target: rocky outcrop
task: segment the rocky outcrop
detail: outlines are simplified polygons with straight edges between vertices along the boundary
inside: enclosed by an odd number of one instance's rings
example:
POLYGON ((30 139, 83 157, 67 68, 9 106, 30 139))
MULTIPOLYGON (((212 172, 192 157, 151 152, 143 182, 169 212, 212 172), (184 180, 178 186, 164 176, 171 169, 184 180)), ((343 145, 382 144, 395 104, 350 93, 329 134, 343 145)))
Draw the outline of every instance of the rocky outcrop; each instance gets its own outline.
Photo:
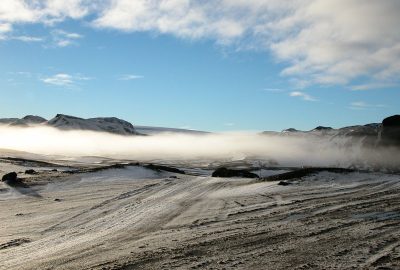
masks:
POLYGON ((326 172, 341 173, 349 173, 354 171, 355 170, 344 168, 331 168, 315 167, 311 167, 309 168, 304 168, 292 171, 266 177, 261 179, 261 180, 266 181, 285 181, 293 179, 299 179, 303 177, 315 174, 326 171, 326 172))
POLYGON ((186 173, 182 170, 178 169, 174 167, 171 167, 163 165, 147 164, 149 165, 144 165, 144 167, 152 170, 160 172, 161 171, 171 172, 173 173, 184 174, 186 173))
POLYGON ((247 170, 232 169, 224 168, 226 167, 222 167, 217 169, 212 173, 212 177, 224 177, 229 178, 234 177, 253 178, 259 178, 259 176, 247 170))
POLYGON ((332 127, 318 126, 311 131, 321 131, 332 130, 333 128, 332 127))
POLYGON ((383 120, 380 132, 380 145, 385 146, 396 146, 400 147, 400 115, 394 115, 389 117, 388 117, 383 120))
POLYGON ((25 174, 33 175, 38 173, 33 169, 27 169, 26 171, 25 169, 25 174))
POLYGON ((16 182, 17 180, 17 173, 15 172, 12 172, 8 173, 4 175, 3 174, 2 181, 7 183, 8 184, 12 184, 16 182))

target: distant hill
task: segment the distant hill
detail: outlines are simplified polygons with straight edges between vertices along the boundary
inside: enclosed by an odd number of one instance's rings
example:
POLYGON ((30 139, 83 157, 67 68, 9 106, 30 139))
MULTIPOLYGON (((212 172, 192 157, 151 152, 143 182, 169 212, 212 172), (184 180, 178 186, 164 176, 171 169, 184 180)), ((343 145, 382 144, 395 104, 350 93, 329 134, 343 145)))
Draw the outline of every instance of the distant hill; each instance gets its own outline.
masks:
POLYGON ((60 114, 57 114, 53 119, 49 120, 46 124, 53 127, 64 130, 85 130, 105 132, 117 134, 122 135, 139 135, 139 134, 131 123, 121 119, 114 117, 105 117, 91 118, 85 119, 77 117, 60 114))
POLYGON ((364 125, 358 125, 345 127, 336 129, 329 127, 320 126, 308 131, 301 131, 294 128, 290 128, 286 129, 281 132, 277 132, 265 131, 261 133, 265 135, 278 136, 303 137, 324 137, 333 140, 336 138, 349 138, 348 143, 350 144, 357 141, 362 143, 362 145, 371 147, 376 146, 400 146, 400 115, 395 115, 384 119, 381 123, 372 123, 364 125))
POLYGON ((28 115, 20 119, 18 118, 6 118, 0 119, 0 125, 25 127, 36 126, 48 126, 63 130, 86 130, 111 133, 121 135, 151 135, 163 133, 197 134, 206 134, 206 132, 191 130, 159 127, 141 126, 134 127, 130 122, 114 117, 104 117, 90 118, 86 119, 62 114, 57 114, 54 118, 47 120, 39 116, 28 115))

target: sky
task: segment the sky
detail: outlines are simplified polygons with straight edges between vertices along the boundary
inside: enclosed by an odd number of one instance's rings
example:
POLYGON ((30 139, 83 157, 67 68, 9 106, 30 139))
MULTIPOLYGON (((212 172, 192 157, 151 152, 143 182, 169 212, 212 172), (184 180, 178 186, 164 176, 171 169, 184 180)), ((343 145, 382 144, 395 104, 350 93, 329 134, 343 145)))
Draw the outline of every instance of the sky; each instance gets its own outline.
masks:
POLYGON ((115 116, 139 125, 185 128, 209 131, 249 130, 256 131, 292 128, 308 130, 320 125, 336 127, 377 122, 388 116, 399 113, 400 103, 400 1, 396 0, 200 0, 2 0, 0 4, 0 118, 21 117, 28 114, 39 115, 49 119, 60 113, 82 117, 115 116))

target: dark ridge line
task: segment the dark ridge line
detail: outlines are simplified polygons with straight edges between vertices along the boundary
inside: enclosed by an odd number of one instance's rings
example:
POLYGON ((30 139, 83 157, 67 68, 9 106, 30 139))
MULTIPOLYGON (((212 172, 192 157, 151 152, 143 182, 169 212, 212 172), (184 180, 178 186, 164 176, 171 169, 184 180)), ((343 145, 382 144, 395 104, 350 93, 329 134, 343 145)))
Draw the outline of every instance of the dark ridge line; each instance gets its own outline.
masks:
POLYGON ((357 171, 360 172, 360 170, 343 168, 333 168, 326 167, 328 168, 320 167, 309 167, 311 168, 306 168, 298 169, 293 171, 271 176, 260 178, 261 181, 279 181, 284 180, 299 179, 303 177, 307 176, 321 172, 328 171, 326 172, 341 173, 349 173, 357 171))
POLYGON ((186 172, 182 170, 172 167, 161 165, 156 165, 151 163, 149 164, 142 164, 138 162, 132 162, 128 163, 118 163, 110 165, 102 166, 92 168, 76 169, 62 172, 65 173, 69 174, 90 173, 97 172, 112 169, 123 169, 130 166, 138 166, 159 172, 163 171, 175 173, 180 174, 186 174, 186 172))
POLYGON ((146 165, 141 165, 144 167, 152 170, 159 171, 165 171, 175 173, 182 174, 186 174, 185 171, 178 169, 174 167, 171 167, 163 165, 148 164, 146 165))
POLYGON ((29 162, 30 163, 36 164, 36 166, 42 166, 59 167, 69 167, 67 166, 54 163, 37 160, 27 159, 23 158, 7 157, 1 157, 0 160, 9 161, 11 164, 12 162, 13 161, 19 163, 29 162))

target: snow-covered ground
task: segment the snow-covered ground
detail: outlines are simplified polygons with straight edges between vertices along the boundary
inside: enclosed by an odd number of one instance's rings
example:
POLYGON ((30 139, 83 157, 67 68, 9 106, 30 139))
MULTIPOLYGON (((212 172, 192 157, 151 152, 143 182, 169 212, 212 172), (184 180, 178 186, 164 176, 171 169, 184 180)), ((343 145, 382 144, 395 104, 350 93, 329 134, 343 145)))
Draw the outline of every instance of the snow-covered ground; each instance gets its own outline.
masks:
MULTIPOLYGON (((265 182, 255 179, 210 177, 211 170, 206 165, 196 168, 202 161, 192 164, 175 164, 187 171, 186 175, 152 170, 136 165, 87 172, 83 168, 97 168, 99 163, 112 164, 111 160, 87 157, 82 159, 64 159, 65 166, 73 167, 79 165, 74 173, 68 173, 47 171, 52 167, 18 161, 0 160, 0 174, 13 170, 23 171, 33 167, 39 174, 26 179, 27 187, 12 187, 0 182, 0 269, 210 269, 358 269, 396 269, 400 267, 400 176, 393 174, 358 172, 344 174, 324 172, 292 181, 292 185, 282 186, 275 182, 265 182)), ((261 175, 268 175, 285 171, 261 169, 261 175)))

